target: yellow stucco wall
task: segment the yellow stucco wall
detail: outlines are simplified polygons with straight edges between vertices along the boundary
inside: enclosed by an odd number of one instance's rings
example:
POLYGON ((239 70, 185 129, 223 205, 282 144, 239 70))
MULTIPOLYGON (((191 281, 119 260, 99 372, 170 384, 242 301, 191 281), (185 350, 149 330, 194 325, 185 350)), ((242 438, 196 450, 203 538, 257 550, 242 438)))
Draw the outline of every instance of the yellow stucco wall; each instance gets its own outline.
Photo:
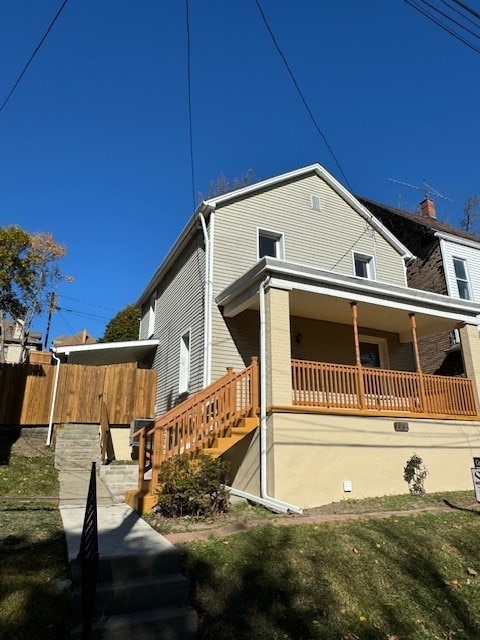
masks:
MULTIPOLYGON (((278 413, 269 417, 269 493, 276 498, 306 508, 350 498, 358 498, 408 493, 408 487, 403 478, 403 470, 408 459, 415 453, 421 457, 428 470, 425 486, 426 492, 473 489, 470 470, 473 465, 473 456, 480 455, 480 423, 467 421, 408 420, 409 432, 394 432, 394 419, 346 416, 278 413), (352 492, 343 491, 343 482, 349 480, 352 484, 352 492)), ((237 474, 235 487, 255 493, 258 486, 259 466, 254 454, 260 450, 255 440, 237 474)))

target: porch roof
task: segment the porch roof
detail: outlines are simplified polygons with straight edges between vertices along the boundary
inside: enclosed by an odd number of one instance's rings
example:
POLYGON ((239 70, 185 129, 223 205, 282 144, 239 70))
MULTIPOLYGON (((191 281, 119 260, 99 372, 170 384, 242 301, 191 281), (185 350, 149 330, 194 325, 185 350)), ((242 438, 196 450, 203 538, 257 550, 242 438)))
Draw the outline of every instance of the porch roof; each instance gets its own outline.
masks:
POLYGON ((118 364, 132 362, 139 362, 150 354, 159 345, 159 340, 139 340, 137 341, 129 341, 109 343, 99 343, 60 347, 52 349, 54 353, 63 362, 67 362, 71 364, 98 365, 118 364))
POLYGON ((292 315, 351 325, 352 319, 349 302, 357 302, 359 326, 397 333, 402 341, 411 341, 409 314, 415 312, 418 336, 428 335, 457 328, 463 323, 479 325, 480 304, 434 293, 341 274, 268 257, 264 258, 219 294, 216 299, 226 317, 232 317, 247 309, 258 309, 260 284, 266 280, 270 286, 290 290, 290 311, 292 315))

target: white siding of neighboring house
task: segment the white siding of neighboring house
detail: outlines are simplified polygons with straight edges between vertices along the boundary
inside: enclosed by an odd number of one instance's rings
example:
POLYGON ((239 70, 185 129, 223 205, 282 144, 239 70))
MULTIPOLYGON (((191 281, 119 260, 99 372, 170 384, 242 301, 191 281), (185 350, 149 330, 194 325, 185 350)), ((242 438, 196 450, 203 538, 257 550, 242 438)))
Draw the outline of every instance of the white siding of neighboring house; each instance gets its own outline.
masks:
POLYGON ((471 294, 471 299, 476 302, 480 301, 480 243, 478 243, 478 248, 471 246, 467 246, 459 242, 441 239, 441 245, 447 288, 449 295, 455 298, 460 298, 458 289, 453 262, 453 258, 458 258, 466 261, 471 294))
MULTIPOLYGON (((161 340, 152 366, 158 371, 157 382, 157 415, 165 412, 179 402, 179 384, 181 337, 190 330, 190 370, 188 390, 189 394, 201 390, 203 382, 203 360, 204 338, 203 332, 204 302, 204 284, 205 258, 202 234, 198 234, 187 246, 180 257, 162 281, 157 290, 154 338, 161 340)), ((145 328, 148 324, 148 303, 146 303, 140 336, 145 337, 145 328)))
MULTIPOLYGON (((284 234, 284 260, 354 276, 352 251, 375 256, 376 280, 406 286, 404 262, 400 254, 381 236, 328 185, 316 175, 312 174, 217 208, 215 223, 214 273, 213 277, 214 297, 257 262, 257 234, 259 228, 284 234), (321 210, 317 211, 312 208, 312 195, 320 196, 321 210)), ((232 339, 230 331, 215 303, 213 309, 212 340, 213 344, 212 365, 212 381, 223 374, 226 366, 230 365, 239 371, 245 364, 232 339)))

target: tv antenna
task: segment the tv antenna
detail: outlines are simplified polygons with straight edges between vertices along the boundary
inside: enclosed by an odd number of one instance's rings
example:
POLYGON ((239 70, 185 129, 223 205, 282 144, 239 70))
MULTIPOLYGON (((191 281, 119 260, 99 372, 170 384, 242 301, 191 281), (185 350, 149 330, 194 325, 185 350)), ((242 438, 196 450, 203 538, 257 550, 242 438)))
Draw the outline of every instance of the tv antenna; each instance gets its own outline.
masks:
POLYGON ((424 180, 421 187, 397 180, 396 179, 388 178, 389 181, 414 189, 418 190, 423 192, 426 198, 434 195, 447 201, 453 203, 456 201, 443 195, 431 186, 424 180))

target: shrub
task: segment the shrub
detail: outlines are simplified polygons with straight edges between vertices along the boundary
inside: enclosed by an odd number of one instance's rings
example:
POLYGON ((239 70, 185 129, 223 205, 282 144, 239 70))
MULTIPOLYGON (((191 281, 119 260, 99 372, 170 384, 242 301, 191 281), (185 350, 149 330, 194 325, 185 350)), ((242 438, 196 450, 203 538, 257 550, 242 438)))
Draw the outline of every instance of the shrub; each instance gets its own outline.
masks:
POLYGON ((428 473, 427 469, 423 464, 423 460, 417 454, 413 454, 408 461, 404 469, 404 480, 408 483, 409 487, 410 493, 423 495, 425 492, 424 483, 428 473))
POLYGON ((159 486, 157 490, 157 496, 158 502, 154 511, 168 517, 179 517, 187 515, 199 517, 212 516, 228 511, 229 501, 229 494, 225 488, 229 467, 227 462, 200 453, 197 457, 193 458, 186 455, 177 455, 163 462, 160 467, 159 474, 159 486))

